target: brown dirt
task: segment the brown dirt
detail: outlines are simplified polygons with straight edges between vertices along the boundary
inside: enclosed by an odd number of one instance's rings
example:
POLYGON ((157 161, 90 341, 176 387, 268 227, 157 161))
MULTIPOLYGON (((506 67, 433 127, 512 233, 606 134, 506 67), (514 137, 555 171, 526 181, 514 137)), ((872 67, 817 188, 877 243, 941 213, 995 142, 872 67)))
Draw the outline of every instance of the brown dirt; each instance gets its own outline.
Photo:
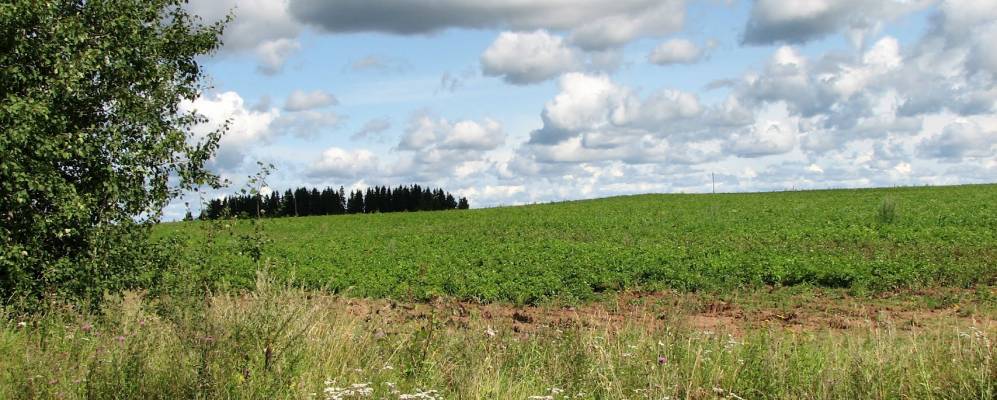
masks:
POLYGON ((381 320, 389 325, 417 320, 431 320, 458 328, 469 328, 474 320, 486 325, 502 326, 524 335, 552 329, 564 330, 580 328, 616 331, 627 327, 653 330, 671 326, 682 326, 701 331, 725 332, 737 336, 751 328, 775 328, 801 332, 828 330, 842 330, 893 328, 907 330, 956 323, 997 329, 997 320, 991 308, 969 313, 958 305, 940 308, 930 308, 917 299, 931 293, 908 293, 891 297, 873 298, 857 298, 808 294, 773 297, 769 295, 752 294, 731 301, 690 294, 658 292, 654 293, 621 293, 605 301, 577 306, 518 306, 498 304, 483 304, 441 299, 426 303, 410 303, 387 300, 374 300, 331 298, 329 306, 345 305, 350 314, 368 320, 381 320))

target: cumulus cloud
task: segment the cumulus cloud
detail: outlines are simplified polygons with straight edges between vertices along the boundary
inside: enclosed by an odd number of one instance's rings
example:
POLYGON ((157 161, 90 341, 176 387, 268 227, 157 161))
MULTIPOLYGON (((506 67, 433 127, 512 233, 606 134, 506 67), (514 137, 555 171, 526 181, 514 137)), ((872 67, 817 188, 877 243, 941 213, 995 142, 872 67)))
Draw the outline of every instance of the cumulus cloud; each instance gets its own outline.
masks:
POLYGON ((797 135, 795 128, 790 124, 778 121, 764 121, 743 132, 735 133, 727 143, 726 148, 732 154, 740 157, 753 158, 787 153, 796 147, 797 135))
POLYGON ((500 77, 508 83, 520 85, 540 82, 554 77, 564 72, 578 68, 580 64, 580 57, 578 52, 568 47, 562 38, 551 35, 546 30, 538 30, 530 32, 502 32, 480 57, 484 75, 500 77))
POLYGON ((243 162, 252 149, 271 140, 273 135, 272 125, 280 116, 280 112, 275 109, 260 111, 250 109, 244 100, 237 92, 229 91, 199 97, 191 102, 186 102, 181 105, 183 110, 194 111, 202 115, 207 119, 207 123, 195 127, 194 132, 196 136, 202 137, 215 130, 219 129, 228 121, 228 129, 219 143, 219 148, 211 162, 212 168, 224 171, 230 171, 239 167, 243 162))
POLYGON ((927 138, 918 145, 918 152, 920 156, 927 158, 937 158, 952 162, 960 161, 964 158, 971 158, 994 157, 997 153, 997 131, 992 128, 984 128, 974 121, 968 120, 959 120, 947 126, 940 134, 927 138))
POLYGON ((677 31, 683 26, 685 0, 584 0, 580 1, 556 0, 532 1, 504 0, 483 2, 474 0, 424 0, 401 2, 386 0, 293 0, 290 6, 291 13, 301 20, 330 32, 382 32, 396 34, 426 34, 451 28, 530 30, 542 29, 569 32, 572 42, 586 49, 601 49, 622 45, 636 38, 659 36, 677 31))
POLYGON ((850 37, 856 45, 861 45, 866 35, 878 29, 880 22, 926 7, 934 0, 796 0, 792 1, 778 0, 755 0, 743 36, 744 43, 761 45, 776 43, 803 43, 842 31, 850 31, 850 37))
POLYGON ((380 167, 378 157, 371 152, 363 149, 357 150, 349 150, 336 147, 330 147, 322 152, 320 156, 311 166, 308 171, 309 176, 320 178, 342 178, 375 177, 378 175, 380 167))
POLYGON ((223 38, 224 46, 222 51, 249 51, 255 53, 260 63, 259 70, 266 74, 275 74, 281 70, 288 57, 300 48, 297 38, 301 30, 301 23, 291 16, 288 10, 288 0, 194 0, 186 5, 194 13, 202 17, 205 21, 210 22, 221 20, 231 14, 234 18, 232 22, 226 25, 223 38))
POLYGON ((316 109, 338 104, 338 100, 334 96, 327 92, 322 90, 305 91, 301 90, 295 90, 287 97, 284 108, 289 111, 300 111, 316 109))
POLYGON ((255 51, 259 60, 258 70, 265 75, 273 75, 278 73, 283 69, 288 57, 299 49, 300 45, 296 40, 292 39, 280 38, 282 39, 270 40, 266 41, 258 45, 255 51))
POLYGON ((573 163, 618 160, 633 164, 666 162, 680 164, 694 164, 720 159, 723 155, 720 140, 722 132, 750 123, 754 119, 750 112, 745 115, 736 115, 743 111, 734 99, 715 106, 704 106, 694 94, 671 89, 660 89, 642 98, 634 90, 614 82, 608 76, 577 73, 568 73, 559 80, 560 91, 544 108, 541 114, 543 127, 532 132, 529 140, 521 149, 520 157, 543 163, 573 163))
POLYGON ((648 56, 648 61, 654 64, 660 65, 681 64, 692 64, 701 60, 703 56, 703 52, 697 45, 690 41, 685 39, 671 39, 656 46, 648 56))
POLYGON ((428 150, 432 148, 447 150, 493 150, 505 142, 505 134, 500 124, 492 119, 486 118, 480 122, 469 120, 463 120, 452 123, 443 118, 435 119, 427 115, 414 117, 397 147, 401 150, 428 150))

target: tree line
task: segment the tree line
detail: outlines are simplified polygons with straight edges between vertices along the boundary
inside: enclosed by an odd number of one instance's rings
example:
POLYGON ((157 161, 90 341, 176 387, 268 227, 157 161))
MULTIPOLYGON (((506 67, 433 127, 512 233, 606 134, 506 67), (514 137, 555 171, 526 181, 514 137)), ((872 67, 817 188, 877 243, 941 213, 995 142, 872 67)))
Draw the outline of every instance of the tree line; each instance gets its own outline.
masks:
MULTIPOLYGON (((347 194, 342 186, 337 190, 330 187, 323 189, 299 187, 293 190, 289 189, 282 193, 274 191, 266 195, 258 194, 239 194, 209 201, 201 211, 199 219, 217 219, 229 216, 238 217, 284 217, 297 216, 395 212, 408 211, 425 211, 459 209, 469 209, 469 201, 464 197, 458 198, 440 188, 433 189, 416 185, 395 187, 377 186, 368 188, 364 191, 358 189, 347 194)), ((194 217, 188 212, 185 219, 190 220, 194 217)))

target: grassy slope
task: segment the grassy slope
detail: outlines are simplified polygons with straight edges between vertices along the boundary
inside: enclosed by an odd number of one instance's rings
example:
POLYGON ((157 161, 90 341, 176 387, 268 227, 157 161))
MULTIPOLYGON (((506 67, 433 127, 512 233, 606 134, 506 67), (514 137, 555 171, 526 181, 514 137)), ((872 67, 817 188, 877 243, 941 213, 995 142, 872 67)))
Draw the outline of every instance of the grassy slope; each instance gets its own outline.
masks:
MULTIPOLYGON (((418 298, 444 295, 473 300, 535 303, 554 298, 570 301, 587 299, 599 292, 624 288, 698 290, 719 290, 797 284, 877 290, 949 286, 993 285, 997 280, 997 185, 706 195, 644 195, 562 203, 453 212, 432 212, 291 218, 265 221, 265 230, 274 241, 266 254, 286 264, 284 271, 310 287, 322 287, 356 296, 418 298), (896 199, 898 220, 888 225, 877 221, 876 212, 885 197, 896 199)), ((255 266, 246 259, 228 257, 212 259, 235 285, 251 284, 255 266)), ((177 234, 195 241, 203 240, 207 223, 163 224, 159 234, 177 234)), ((247 230, 245 221, 235 230, 247 230)))

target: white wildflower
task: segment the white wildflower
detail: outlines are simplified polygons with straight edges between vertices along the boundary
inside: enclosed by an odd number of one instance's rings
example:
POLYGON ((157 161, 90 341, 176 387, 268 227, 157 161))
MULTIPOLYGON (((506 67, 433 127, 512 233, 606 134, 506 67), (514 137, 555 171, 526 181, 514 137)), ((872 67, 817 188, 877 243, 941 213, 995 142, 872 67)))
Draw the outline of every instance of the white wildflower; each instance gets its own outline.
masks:
POLYGON ((437 390, 430 390, 426 391, 418 390, 414 393, 410 394, 402 394, 398 396, 399 400, 438 400, 442 399, 437 390))
POLYGON ((347 388, 334 387, 335 382, 331 380, 326 380, 325 382, 326 386, 323 391, 326 400, 341 400, 350 398, 371 397, 373 393, 373 388, 370 387, 370 383, 356 383, 347 388))

